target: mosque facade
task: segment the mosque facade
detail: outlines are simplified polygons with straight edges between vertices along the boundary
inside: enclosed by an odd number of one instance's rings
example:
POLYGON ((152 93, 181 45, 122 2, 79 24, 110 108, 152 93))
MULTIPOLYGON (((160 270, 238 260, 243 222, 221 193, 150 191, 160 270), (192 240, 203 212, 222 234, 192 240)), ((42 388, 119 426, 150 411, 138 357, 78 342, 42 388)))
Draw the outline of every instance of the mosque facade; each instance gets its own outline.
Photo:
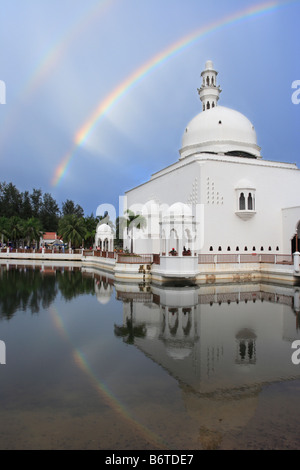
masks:
POLYGON ((219 105, 220 87, 217 82, 217 73, 211 61, 207 61, 201 76, 201 85, 198 91, 202 109, 187 125, 184 131, 178 161, 152 175, 148 181, 126 192, 126 208, 141 216, 145 223, 124 232, 124 247, 131 251, 133 238, 133 252, 138 253, 156 253, 166 257, 174 253, 178 256, 223 253, 279 253, 290 254, 298 251, 298 237, 300 233, 300 172, 295 164, 263 159, 253 124, 240 112, 219 105))

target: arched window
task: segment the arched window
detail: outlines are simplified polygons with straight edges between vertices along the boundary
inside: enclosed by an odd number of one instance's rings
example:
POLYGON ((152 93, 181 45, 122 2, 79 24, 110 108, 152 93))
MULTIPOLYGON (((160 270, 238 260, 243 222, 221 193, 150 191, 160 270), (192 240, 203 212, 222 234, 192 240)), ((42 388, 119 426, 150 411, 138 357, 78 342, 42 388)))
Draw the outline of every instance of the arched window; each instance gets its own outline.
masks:
POLYGON ((211 103, 207 102, 207 109, 210 109, 210 104, 211 103))
POLYGON ((245 245, 244 251, 248 251, 247 245, 246 247, 245 245))
POLYGON ((213 251, 213 247, 211 246, 210 245, 209 251, 213 251))
POLYGON ((240 195, 239 200, 239 210, 245 210, 245 197, 243 191, 240 195))
POLYGON ((253 202, 252 195, 250 192, 248 195, 248 210, 253 210, 253 202))
POLYGON ((227 248, 227 251, 231 251, 231 249, 229 245, 227 248))
POLYGON ((213 101, 212 106, 213 109, 215 105, 213 101))
POLYGON ((255 202, 255 198, 256 190, 252 184, 246 180, 241 180, 236 186, 236 215, 244 220, 248 220, 255 216, 256 212, 255 202))
POLYGON ((264 247, 262 245, 260 250, 263 251, 264 251, 264 247))
POLYGON ((236 249, 236 251, 239 251, 239 246, 237 246, 236 249))
POLYGON ((222 251, 222 249, 220 245, 218 248, 218 251, 222 251))
POLYGON ((207 76, 206 80, 206 84, 209 85, 209 77, 207 76))

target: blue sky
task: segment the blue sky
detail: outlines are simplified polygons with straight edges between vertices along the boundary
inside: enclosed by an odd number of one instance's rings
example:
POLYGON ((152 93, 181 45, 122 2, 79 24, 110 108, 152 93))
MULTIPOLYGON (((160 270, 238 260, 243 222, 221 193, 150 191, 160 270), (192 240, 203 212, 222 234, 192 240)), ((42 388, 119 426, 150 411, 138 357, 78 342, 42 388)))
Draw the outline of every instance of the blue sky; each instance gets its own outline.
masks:
POLYGON ((59 205, 68 198, 81 205, 87 215, 95 213, 99 204, 113 204, 117 209, 119 197, 127 190, 149 179, 151 174, 178 160, 182 136, 187 123, 201 110, 197 89, 206 60, 212 60, 219 73, 218 78, 222 91, 219 104, 238 110, 247 116, 255 126, 263 159, 300 163, 300 105, 292 104, 292 82, 300 80, 299 29, 300 1, 265 2, 240 0, 82 0, 0 0, 1 17, 0 36, 0 81, 5 84, 5 104, 0 104, 0 181, 12 182, 22 191, 38 188, 51 193, 59 205), (119 96, 94 124, 86 138, 79 145, 75 144, 76 135, 100 105, 138 69, 187 36, 254 6, 261 6, 261 12, 210 30, 152 67, 119 96), (71 156, 61 178, 54 184, 54 175, 67 154, 71 156))

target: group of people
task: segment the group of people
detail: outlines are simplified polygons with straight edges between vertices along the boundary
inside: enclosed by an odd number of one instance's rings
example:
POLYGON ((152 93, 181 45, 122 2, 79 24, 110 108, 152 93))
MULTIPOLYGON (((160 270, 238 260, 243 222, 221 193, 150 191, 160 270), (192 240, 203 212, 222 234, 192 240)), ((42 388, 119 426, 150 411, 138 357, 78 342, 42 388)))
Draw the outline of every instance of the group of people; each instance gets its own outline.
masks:
MULTIPOLYGON (((191 254, 191 252, 189 248, 187 250, 185 246, 184 245, 182 255, 185 256, 190 256, 191 254)), ((177 250, 176 252, 175 248, 171 248, 173 249, 169 252, 169 254, 175 256, 173 255, 177 255, 177 250)))

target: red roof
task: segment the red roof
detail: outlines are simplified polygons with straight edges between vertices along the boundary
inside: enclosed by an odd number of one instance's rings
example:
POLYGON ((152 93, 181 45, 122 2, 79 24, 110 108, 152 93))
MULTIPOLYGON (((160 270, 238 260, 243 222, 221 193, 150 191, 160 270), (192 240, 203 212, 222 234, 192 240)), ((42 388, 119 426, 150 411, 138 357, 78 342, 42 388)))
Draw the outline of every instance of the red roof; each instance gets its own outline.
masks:
POLYGON ((43 235, 43 239, 46 240, 55 240, 59 237, 57 237, 57 233, 55 232, 45 232, 43 235))

